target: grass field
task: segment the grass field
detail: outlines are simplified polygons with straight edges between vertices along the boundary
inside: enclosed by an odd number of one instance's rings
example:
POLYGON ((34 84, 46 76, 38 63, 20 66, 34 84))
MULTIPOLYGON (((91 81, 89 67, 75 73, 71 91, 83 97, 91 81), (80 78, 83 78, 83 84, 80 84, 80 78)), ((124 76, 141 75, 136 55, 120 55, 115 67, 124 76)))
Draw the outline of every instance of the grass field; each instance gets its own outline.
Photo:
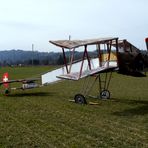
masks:
MULTIPOLYGON (((111 147, 124 148, 144 148, 148 147, 148 77, 138 78, 120 75, 114 72, 110 87, 111 95, 111 99, 106 101, 99 100, 92 100, 98 102, 98 105, 79 105, 67 100, 72 99, 75 93, 79 92, 80 85, 81 81, 77 82, 65 81, 44 87, 30 90, 22 91, 17 90, 12 92, 10 96, 0 95, 0 148, 11 147, 19 148, 38 147, 44 148, 51 147, 65 147, 69 148, 74 147, 86 148, 93 147, 100 147, 107 148, 111 147)), ((5 68, 0 68, 1 76, 5 71, 9 72, 11 79, 22 78, 27 78, 39 76, 39 74, 55 67, 31 67, 9 68, 5 68)), ((3 88, 1 85, 1 94, 3 88)))

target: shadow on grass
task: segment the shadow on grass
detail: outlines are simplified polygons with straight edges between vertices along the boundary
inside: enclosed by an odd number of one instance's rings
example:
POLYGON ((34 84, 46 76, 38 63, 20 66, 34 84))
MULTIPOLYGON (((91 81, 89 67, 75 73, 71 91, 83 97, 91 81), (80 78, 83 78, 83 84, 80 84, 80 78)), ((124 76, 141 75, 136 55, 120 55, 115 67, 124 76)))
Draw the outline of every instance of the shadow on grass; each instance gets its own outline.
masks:
POLYGON ((42 96, 40 97, 48 96, 52 96, 56 94, 57 93, 49 92, 29 92, 31 93, 26 92, 28 93, 23 93, 11 94, 6 97, 20 97, 31 96, 29 97, 34 96, 42 96))
POLYGON ((119 100, 118 101, 115 99, 113 99, 117 101, 117 102, 128 104, 130 104, 132 108, 126 109, 122 111, 112 113, 115 115, 120 116, 129 116, 140 115, 144 115, 148 114, 148 101, 144 100, 129 100, 125 99, 119 100))
POLYGON ((113 115, 120 116, 129 116, 140 115, 144 115, 148 114, 148 105, 142 105, 144 106, 139 106, 134 108, 126 109, 120 112, 114 112, 113 115))
POLYGON ((146 100, 134 100, 126 99, 122 99, 112 98, 111 101, 122 103, 127 104, 135 105, 139 104, 148 105, 148 101, 146 100))

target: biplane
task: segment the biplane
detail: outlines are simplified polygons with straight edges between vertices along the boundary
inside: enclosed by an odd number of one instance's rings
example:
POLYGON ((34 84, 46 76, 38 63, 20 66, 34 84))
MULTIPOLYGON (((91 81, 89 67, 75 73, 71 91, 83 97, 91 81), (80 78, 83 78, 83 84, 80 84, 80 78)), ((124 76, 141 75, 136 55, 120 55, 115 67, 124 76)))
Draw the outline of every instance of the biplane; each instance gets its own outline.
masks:
POLYGON ((111 37, 107 38, 103 38, 84 40, 66 40, 48 41, 51 43, 61 48, 62 50, 64 62, 64 66, 60 68, 44 74, 41 76, 42 84, 45 85, 51 83, 57 82, 61 80, 72 80, 76 81, 83 78, 91 77, 95 77, 95 79, 91 80, 91 82, 84 84, 80 94, 79 93, 74 96, 74 100, 76 103, 85 104, 87 103, 86 98, 96 82, 100 83, 99 84, 99 98, 104 99, 109 99, 110 97, 109 85, 111 80, 112 74, 113 71, 117 70, 121 73, 123 74, 127 74, 135 76, 143 75, 142 71, 143 71, 146 66, 148 67, 148 62, 146 62, 147 56, 145 57, 141 54, 140 50, 126 40, 120 40, 116 37, 113 38, 111 37), (80 49, 83 50, 83 54, 80 60, 81 61, 75 61, 75 51, 80 49), (95 58, 90 57, 89 54, 88 50, 95 47, 97 54, 95 58), (67 49, 68 51, 69 49, 70 55, 69 59, 68 61, 65 53, 67 49), (102 78, 102 73, 106 76, 102 78))
POLYGON ((5 89, 4 94, 6 95, 10 94, 11 90, 15 90, 19 89, 23 90, 36 88, 41 86, 37 83, 35 82, 41 79, 40 78, 28 79, 23 79, 9 80, 9 74, 7 72, 3 74, 2 81, 1 80, 0 85, 3 85, 5 89), (20 87, 15 87, 11 88, 10 83, 20 83, 23 85, 20 87))
POLYGON ((108 99, 110 98, 110 94, 109 90, 108 90, 111 78, 112 73, 118 66, 118 59, 117 61, 118 56, 116 56, 118 52, 118 38, 114 38, 108 37, 110 38, 103 38, 87 40, 65 40, 51 41, 49 42, 59 47, 61 47, 63 54, 64 64, 65 66, 55 70, 42 75, 41 78, 43 86, 44 85, 62 80, 72 80, 77 81, 77 80, 91 76, 95 76, 95 78, 91 85, 89 82, 86 86, 85 84, 83 90, 83 93, 76 94, 74 97, 75 102, 78 103, 87 103, 86 98, 87 95, 91 88, 93 87, 94 83, 99 82, 99 89, 100 95, 99 93, 100 98, 104 99, 108 99), (75 50, 82 48, 83 52, 83 54, 80 60, 81 61, 75 61, 75 50), (90 48, 94 47, 94 45, 98 53, 96 57, 94 58, 89 57, 88 50, 90 48), (70 53, 69 61, 68 63, 65 53, 66 48, 70 53), (101 74, 105 72, 105 78, 103 81, 101 78, 101 74), (115 58, 113 60, 111 54, 115 54, 115 58))

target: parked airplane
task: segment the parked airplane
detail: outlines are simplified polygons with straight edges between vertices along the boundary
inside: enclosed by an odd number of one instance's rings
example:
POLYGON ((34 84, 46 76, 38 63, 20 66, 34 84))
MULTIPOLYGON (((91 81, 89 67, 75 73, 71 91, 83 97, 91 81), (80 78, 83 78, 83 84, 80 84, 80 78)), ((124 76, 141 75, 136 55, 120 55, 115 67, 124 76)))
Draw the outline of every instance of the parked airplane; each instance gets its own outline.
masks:
POLYGON ((21 79, 13 80, 9 80, 9 74, 7 72, 3 74, 2 82, 0 82, 0 85, 3 85, 5 89, 5 95, 8 95, 11 91, 12 90, 20 89, 24 90, 29 89, 40 87, 41 86, 34 81, 40 80, 40 78, 30 79, 21 79), (15 82, 20 83, 22 83, 22 86, 20 87, 11 88, 10 85, 10 83, 17 83, 15 82))
POLYGON ((137 48, 126 40, 119 40, 118 43, 118 49, 119 47, 118 56, 118 62, 119 72, 123 74, 126 74, 136 76, 142 76, 144 75, 143 71, 148 67, 148 56, 147 54, 142 52, 137 48))
POLYGON ((110 94, 109 90, 108 90, 112 74, 112 72, 118 68, 119 72, 123 74, 127 74, 137 76, 145 75, 141 72, 143 72, 145 67, 148 67, 147 56, 143 55, 140 51, 140 50, 126 40, 119 40, 115 37, 116 38, 104 38, 85 40, 66 40, 48 41, 51 43, 59 47, 61 47, 63 53, 64 63, 65 66, 42 75, 41 77, 42 83, 43 85, 59 81, 62 79, 73 80, 79 80, 79 79, 91 76, 95 76, 93 83, 92 80, 88 83, 84 85, 84 87, 81 92, 81 93, 76 94, 74 97, 74 101, 77 103, 87 103, 86 98, 90 90, 91 89, 92 89, 95 82, 99 82, 99 87, 100 95, 99 93, 100 98, 104 99, 108 99, 110 98, 110 94), (80 61, 76 62, 74 57, 76 49, 81 49, 79 48, 83 48, 84 53, 80 61), (95 47, 98 52, 96 58, 90 58, 88 52, 88 48, 92 48, 95 47), (70 58, 70 62, 68 63, 66 58, 65 49, 68 49, 71 53, 70 58), (104 74, 105 72, 105 77, 103 81, 101 76, 103 72, 104 74), (113 55, 115 56, 110 56, 113 55))
MULTIPOLYGON (((99 97, 103 99, 109 99, 110 97, 109 86, 113 71, 118 69, 119 73, 128 74, 136 76, 140 76, 145 74, 142 73, 147 66, 148 68, 148 56, 141 53, 140 50, 126 40, 120 40, 116 37, 112 38, 113 37, 103 38, 84 40, 66 40, 48 41, 51 43, 61 48, 63 53, 64 66, 60 68, 46 73, 41 76, 41 82, 43 86, 63 80, 74 80, 76 81, 82 78, 87 78, 93 75, 95 78, 83 85, 82 91, 74 96, 74 100, 76 103, 87 104, 86 98, 96 82, 100 83, 99 84, 99 97), (78 61, 75 60, 75 51, 83 48, 83 54, 80 60, 78 61), (88 52, 88 48, 95 48, 97 54, 95 58, 90 57, 88 52), (68 62, 66 56, 65 49, 69 49, 70 55, 68 62), (102 77, 102 73, 105 73, 104 77, 102 77)), ((0 82, 0 85, 4 84, 4 86, 6 89, 5 94, 10 94, 9 83, 20 82, 22 83, 22 86, 18 88, 13 89, 22 89, 22 90, 34 88, 41 86, 34 82, 38 79, 28 79, 8 80, 8 76, 5 75, 3 78, 3 82, 0 82)), ((145 39, 146 42, 148 46, 148 39, 145 39)))
POLYGON ((119 51, 118 50, 118 46, 117 41, 118 43, 118 38, 99 38, 101 39, 81 40, 73 40, 75 41, 68 40, 50 41, 50 43, 51 43, 62 48, 64 61, 65 66, 63 66, 63 67, 47 73, 43 75, 42 76, 42 84, 49 84, 49 83, 58 81, 62 79, 74 80, 78 80, 82 78, 94 75, 99 73, 106 72, 106 77, 105 81, 104 86, 103 86, 100 75, 98 75, 92 84, 88 83, 83 87, 82 93, 78 94, 76 94, 74 98, 75 102, 80 103, 86 103, 86 101, 85 97, 88 95, 86 89, 88 89, 88 84, 90 88, 92 88, 94 83, 98 81, 99 79, 100 93, 100 97, 103 98, 109 98, 110 94, 108 90, 109 83, 110 81, 111 75, 110 73, 109 80, 107 78, 107 71, 111 71, 117 68, 117 62, 115 61, 110 61, 110 56, 112 44, 113 41, 117 44, 115 52, 119 51), (97 58, 95 58, 91 59, 88 54, 87 47, 92 45, 96 45, 98 51, 98 55, 97 58), (83 47, 84 52, 80 62, 75 62, 74 55, 76 48, 80 49, 79 48, 79 47, 83 47), (101 44, 104 44, 105 48, 107 49, 108 57, 107 61, 102 61, 101 46, 101 44), (65 53, 65 49, 69 49, 71 53, 70 58, 70 63, 67 62, 65 53))

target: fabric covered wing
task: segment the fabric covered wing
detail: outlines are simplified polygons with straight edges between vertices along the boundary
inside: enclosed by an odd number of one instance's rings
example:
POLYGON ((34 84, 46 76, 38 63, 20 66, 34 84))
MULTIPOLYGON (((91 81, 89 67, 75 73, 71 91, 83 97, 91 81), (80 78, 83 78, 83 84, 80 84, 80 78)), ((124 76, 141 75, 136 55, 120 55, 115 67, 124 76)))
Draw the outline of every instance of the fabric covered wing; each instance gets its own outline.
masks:
POLYGON ((117 67, 115 66, 112 66, 108 67, 99 67, 95 69, 89 70, 87 70, 83 71, 80 75, 80 72, 78 72, 67 74, 61 75, 56 77, 62 79, 75 80, 79 80, 80 78, 84 78, 85 77, 94 75, 100 73, 111 71, 115 69, 117 67))

